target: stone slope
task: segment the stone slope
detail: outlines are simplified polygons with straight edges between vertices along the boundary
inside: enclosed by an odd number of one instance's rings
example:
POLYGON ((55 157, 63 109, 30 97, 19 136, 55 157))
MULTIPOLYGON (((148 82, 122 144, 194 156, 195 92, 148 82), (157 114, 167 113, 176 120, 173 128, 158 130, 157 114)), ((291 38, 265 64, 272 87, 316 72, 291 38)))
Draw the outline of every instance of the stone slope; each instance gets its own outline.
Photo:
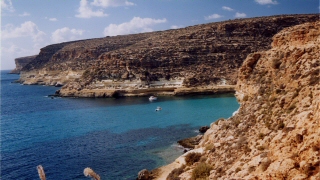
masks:
POLYGON ((144 89, 152 87, 193 87, 223 85, 235 85, 237 77, 237 72, 248 53, 269 49, 272 36, 284 28, 306 22, 310 22, 318 20, 317 14, 311 15, 286 15, 232 20, 221 22, 205 24, 174 30, 101 38, 56 44, 44 47, 34 61, 23 68, 20 81, 26 84, 45 84, 50 85, 65 84, 59 94, 63 96, 88 96, 92 97, 109 96, 108 91, 112 89, 144 89))
MULTIPOLYGON (((266 51, 262 51, 251 54, 247 57, 239 71, 239 77, 236 89, 236 96, 241 105, 236 115, 226 120, 222 119, 212 124, 195 150, 202 153, 202 158, 205 163, 211 165, 211 169, 209 179, 270 179, 274 180, 281 179, 310 179, 315 180, 320 178, 320 76, 320 21, 299 25, 285 29, 273 37, 272 49, 266 51)), ((179 175, 180 179, 191 179, 193 170, 201 163, 197 162, 184 168, 184 172, 179 175)), ((184 163, 183 159, 184 155, 177 160, 174 167, 178 167, 184 163)))

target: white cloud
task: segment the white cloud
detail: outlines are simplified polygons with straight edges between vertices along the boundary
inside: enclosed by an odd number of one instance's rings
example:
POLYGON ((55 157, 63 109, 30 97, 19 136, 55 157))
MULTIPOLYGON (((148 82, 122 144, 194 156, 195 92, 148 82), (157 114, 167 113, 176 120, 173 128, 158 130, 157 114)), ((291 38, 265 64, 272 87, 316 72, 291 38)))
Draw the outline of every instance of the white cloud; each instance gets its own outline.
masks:
POLYGON ((229 11, 233 11, 235 10, 231 8, 226 6, 223 6, 222 9, 225 10, 229 11))
POLYGON ((20 25, 20 27, 14 27, 14 26, 10 24, 6 25, 2 31, 2 38, 5 39, 15 38, 26 37, 31 36, 34 42, 39 42, 43 40, 43 35, 44 37, 45 33, 39 30, 37 25, 34 23, 30 21, 27 21, 20 25))
POLYGON ((56 18, 51 18, 45 17, 45 19, 48 19, 50 21, 58 21, 58 19, 56 18))
POLYGON ((182 26, 177 25, 173 25, 169 28, 172 29, 178 29, 184 27, 182 26))
POLYGON ((20 17, 30 16, 30 14, 26 12, 22 13, 24 14, 19 14, 20 17))
POLYGON ((11 54, 21 54, 29 52, 25 49, 19 47, 14 44, 11 44, 10 47, 2 47, 1 49, 2 53, 11 54))
POLYGON ((8 43, 10 44, 4 45, 2 43, 1 52, 1 70, 11 70, 15 68, 14 58, 21 57, 29 55, 34 55, 30 53, 34 52, 29 50, 31 49, 26 49, 19 47, 16 45, 12 43, 8 43))
POLYGON ((206 15, 205 20, 218 19, 224 16, 217 14, 213 14, 211 15, 207 16, 206 15))
POLYGON ((274 5, 279 3, 275 0, 254 0, 259 4, 263 5, 270 4, 274 4, 274 5))
POLYGON ((118 25, 116 24, 111 24, 103 30, 105 31, 103 32, 105 36, 111 36, 127 34, 134 33, 148 32, 153 31, 150 27, 156 24, 164 23, 168 21, 165 18, 163 19, 142 18, 139 17, 134 17, 130 22, 126 22, 118 25))
POLYGON ((30 45, 25 45, 29 43, 24 41, 19 41, 19 39, 15 39, 18 41, 12 42, 6 42, 2 44, 1 51, 1 66, 0 66, 2 70, 10 70, 15 68, 14 58, 15 60, 15 58, 28 56, 35 55, 39 53, 41 47, 44 47, 45 44, 37 44, 30 43, 30 45))
POLYGON ((14 12, 15 10, 12 4, 11 0, 1 0, 1 8, 2 10, 6 10, 10 12, 14 12))
POLYGON ((100 17, 105 17, 109 15, 107 14, 105 14, 102 9, 95 11, 93 11, 91 7, 88 4, 87 0, 81 0, 80 2, 80 6, 78 10, 78 13, 80 14, 76 14, 75 17, 82 18, 100 17))
POLYGON ((91 4, 95 6, 103 7, 104 8, 111 7, 126 6, 130 6, 135 5, 135 4, 126 0, 94 0, 91 4))
POLYGON ((67 27, 66 27, 59 29, 55 30, 52 34, 51 39, 54 43, 58 43, 62 42, 75 40, 80 39, 84 32, 84 30, 78 29, 70 29, 67 27))
POLYGON ((57 18, 49 18, 49 21, 58 21, 57 18))
POLYGON ((236 18, 245 18, 247 15, 245 13, 241 13, 237 12, 235 15, 236 18))

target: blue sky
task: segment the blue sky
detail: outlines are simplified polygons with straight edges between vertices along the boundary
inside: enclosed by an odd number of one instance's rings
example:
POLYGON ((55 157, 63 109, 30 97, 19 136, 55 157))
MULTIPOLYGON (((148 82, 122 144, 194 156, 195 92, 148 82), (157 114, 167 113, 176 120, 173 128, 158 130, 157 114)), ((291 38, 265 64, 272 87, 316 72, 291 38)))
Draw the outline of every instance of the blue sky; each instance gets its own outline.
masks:
POLYGON ((118 35, 179 28, 193 25, 239 18, 245 18, 284 14, 306 14, 319 12, 319 0, 1 0, 1 70, 11 69, 15 68, 14 59, 18 57, 28 56, 38 54, 41 48, 47 45, 67 41, 118 35))

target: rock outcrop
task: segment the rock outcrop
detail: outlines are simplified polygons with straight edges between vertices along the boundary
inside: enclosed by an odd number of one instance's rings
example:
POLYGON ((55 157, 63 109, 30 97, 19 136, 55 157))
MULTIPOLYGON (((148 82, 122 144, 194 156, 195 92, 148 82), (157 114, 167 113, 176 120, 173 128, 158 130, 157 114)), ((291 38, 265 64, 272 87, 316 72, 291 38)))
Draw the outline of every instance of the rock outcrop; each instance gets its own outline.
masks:
POLYGON ((35 59, 37 55, 33 55, 33 56, 22 57, 18 58, 15 59, 16 68, 9 73, 13 74, 19 74, 23 67, 24 67, 29 63, 35 59))
POLYGON ((131 90, 163 88, 175 89, 179 87, 204 87, 220 85, 235 85, 237 80, 237 72, 247 55, 254 52, 270 49, 271 37, 284 28, 299 24, 318 20, 318 14, 310 15, 286 15, 232 20, 221 22, 205 24, 173 30, 100 38, 55 44, 42 48, 38 56, 30 63, 22 69, 20 81, 25 84, 44 84, 49 85, 64 84, 60 92, 61 96, 107 97, 116 90, 131 90))
MULTIPOLYGON (((227 120, 220 120, 211 124, 195 151, 203 150, 201 162, 197 162, 190 166, 185 166, 179 176, 183 180, 194 178, 200 174, 201 168, 196 168, 204 163, 213 168, 210 172, 209 179, 270 179, 274 180, 281 179, 310 179, 315 180, 320 178, 320 81, 320 21, 287 28, 274 36, 271 50, 256 52, 249 55, 244 62, 239 71, 236 89, 236 96, 241 105, 237 113, 227 120)), ((175 161, 170 167, 179 167, 175 161)), ((168 173, 167 167, 166 172, 158 168, 158 172, 168 173)), ((179 162, 183 162, 180 156, 179 162)))

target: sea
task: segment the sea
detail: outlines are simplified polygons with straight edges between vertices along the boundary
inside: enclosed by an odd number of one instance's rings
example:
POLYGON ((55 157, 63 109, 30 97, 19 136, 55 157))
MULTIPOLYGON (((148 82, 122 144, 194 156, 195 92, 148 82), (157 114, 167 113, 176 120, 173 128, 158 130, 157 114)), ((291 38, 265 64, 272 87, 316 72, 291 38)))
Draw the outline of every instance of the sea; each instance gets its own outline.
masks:
POLYGON ((79 180, 90 179, 84 176, 83 171, 87 166, 99 174, 102 180, 134 180, 140 170, 145 169, 151 170, 172 162, 183 153, 183 148, 177 144, 178 140, 198 135, 198 129, 202 126, 208 126, 219 118, 228 118, 240 107, 233 94, 178 97, 158 97, 157 101, 150 102, 147 97, 105 98, 62 98, 58 97, 52 98, 48 96, 55 93, 59 88, 50 86, 32 85, 23 85, 12 82, 18 79, 20 75, 12 74, 7 74, 11 71, 1 71, 1 180, 35 180, 39 179, 36 167, 42 165, 48 180, 79 180), (163 109, 160 111, 154 111, 159 105, 163 109))

